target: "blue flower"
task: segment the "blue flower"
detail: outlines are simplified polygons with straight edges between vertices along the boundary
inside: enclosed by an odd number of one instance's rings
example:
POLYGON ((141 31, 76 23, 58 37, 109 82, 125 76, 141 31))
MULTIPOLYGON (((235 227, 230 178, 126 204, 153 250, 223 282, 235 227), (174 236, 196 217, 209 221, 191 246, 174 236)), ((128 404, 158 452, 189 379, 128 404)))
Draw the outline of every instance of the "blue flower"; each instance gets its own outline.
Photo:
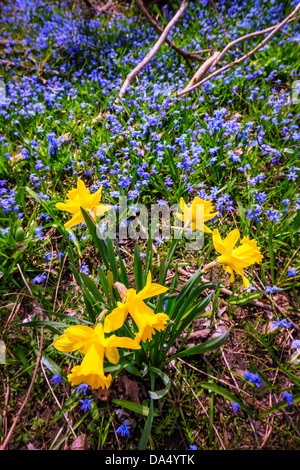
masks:
POLYGON ((83 264, 81 267, 80 272, 81 272, 88 275, 89 273, 89 269, 87 264, 83 264))
POLYGON ((0 229, 2 236, 4 236, 9 232, 10 228, 11 227, 8 227, 4 229, 2 228, 0 228, 0 229))
POLYGON ((293 267, 289 269, 288 272, 288 277, 292 277, 297 275, 297 270, 293 267))
POLYGON ((80 403, 82 403, 81 410, 84 410, 85 413, 87 410, 87 409, 91 409, 91 401, 92 403, 93 399, 87 399, 87 398, 84 400, 80 400, 80 403))
POLYGON ((41 275, 37 275, 32 281, 35 285, 37 283, 39 284, 45 281, 47 277, 44 271, 41 275))
POLYGON ((197 446, 195 445, 190 445, 189 448, 191 450, 197 450, 197 446))
POLYGON ((86 395, 88 387, 89 387, 89 385, 82 383, 76 387, 76 394, 78 394, 80 390, 82 390, 84 394, 85 395, 86 395))
POLYGON ((120 425, 116 431, 116 433, 121 433, 121 436, 124 437, 126 435, 130 436, 129 428, 130 430, 130 426, 128 426, 126 420, 121 426, 120 425))
POLYGON ((48 262, 52 257, 52 253, 46 253, 45 256, 46 261, 48 262))
POLYGON ((300 340, 296 339, 297 340, 292 340, 291 345, 291 347, 296 348, 294 349, 300 348, 300 340))
POLYGON ((265 292, 271 295, 278 291, 284 290, 281 288, 276 287, 278 286, 268 286, 265 288, 265 292))
POLYGON ((64 253, 63 252, 59 252, 58 251, 57 256, 59 259, 63 257, 64 257, 64 253))
POLYGON ((53 376, 50 380, 50 381, 54 381, 54 385, 55 387, 58 383, 62 383, 62 378, 58 372, 57 374, 53 376))
POLYGON ((244 379, 249 381, 256 385, 259 389, 260 388, 261 380, 257 373, 253 373, 246 371, 244 374, 244 379))
POLYGON ((287 403, 289 407, 292 402, 293 404, 293 397, 292 399, 293 395, 291 393, 287 392, 282 392, 283 399, 284 398, 287 402, 287 403))
POLYGON ((232 406, 234 412, 237 412, 239 409, 239 404, 237 402, 233 402, 231 406, 232 406))
POLYGON ((277 316, 277 320, 275 321, 273 321, 273 327, 275 328, 279 327, 284 328, 289 328, 291 327, 291 323, 289 321, 288 323, 286 319, 281 320, 280 321, 278 317, 277 316))
POLYGON ((44 235, 42 230, 43 228, 44 227, 40 226, 39 227, 35 229, 35 238, 36 238, 40 239, 43 238, 44 235))

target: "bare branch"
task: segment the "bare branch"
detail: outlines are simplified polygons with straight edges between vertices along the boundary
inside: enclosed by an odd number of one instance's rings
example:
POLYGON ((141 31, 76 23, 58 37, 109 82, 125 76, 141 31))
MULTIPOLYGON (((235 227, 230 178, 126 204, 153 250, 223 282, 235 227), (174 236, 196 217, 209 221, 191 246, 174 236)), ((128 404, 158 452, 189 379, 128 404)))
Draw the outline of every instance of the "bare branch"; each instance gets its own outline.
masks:
POLYGON ((202 64, 195 74, 191 80, 182 92, 182 93, 186 90, 190 89, 191 87, 195 85, 204 77, 211 67, 213 63, 217 60, 220 54, 221 53, 216 51, 213 55, 202 64))
MULTIPOLYGON (((235 66, 244 61, 252 55, 269 41, 282 27, 294 19, 295 14, 299 11, 300 7, 300 2, 290 15, 289 15, 280 23, 267 29, 250 33, 229 43, 223 50, 211 65, 210 69, 215 66, 220 60, 230 47, 250 37, 261 34, 264 34, 271 31, 265 39, 254 48, 246 54, 223 67, 219 69, 207 76, 199 82, 189 88, 185 87, 185 89, 181 91, 177 94, 177 97, 180 97, 187 93, 192 91, 203 84, 204 82, 225 71, 235 66)), ((206 64, 204 62, 203 66, 206 64)))
MULTIPOLYGON (((197 53, 193 53, 187 52, 183 50, 171 41, 171 40, 167 38, 166 37, 165 42, 187 61, 192 60, 205 60, 205 58, 200 56, 199 54, 204 51, 197 51, 197 53)), ((142 0, 135 0, 135 2, 138 7, 147 20, 152 26, 155 31, 159 34, 161 35, 163 32, 163 30, 152 17, 147 9, 144 4, 142 0)))
POLYGON ((156 43, 144 58, 127 76, 122 86, 118 96, 121 98, 123 97, 128 87, 134 79, 145 66, 150 62, 153 57, 158 51, 166 39, 169 33, 172 28, 180 18, 187 8, 189 4, 184 0, 183 1, 177 13, 171 20, 163 31, 160 37, 156 43))

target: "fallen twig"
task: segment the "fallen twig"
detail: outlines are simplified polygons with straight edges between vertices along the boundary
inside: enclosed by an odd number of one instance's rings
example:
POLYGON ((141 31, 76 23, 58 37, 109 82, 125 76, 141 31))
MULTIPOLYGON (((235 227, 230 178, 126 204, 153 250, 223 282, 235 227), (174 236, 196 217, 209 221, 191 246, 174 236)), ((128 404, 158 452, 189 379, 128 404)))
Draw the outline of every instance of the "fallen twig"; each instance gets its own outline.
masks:
MULTIPOLYGON (((200 56, 199 53, 203 52, 204 51, 200 51, 195 53, 188 52, 183 50, 175 44, 168 38, 167 39, 166 37, 165 42, 180 55, 189 63, 190 60, 194 61, 195 60, 206 60, 205 58, 200 56)), ((138 7, 147 20, 151 25, 156 32, 161 35, 163 32, 163 30, 157 23, 150 14, 146 7, 145 6, 142 0, 135 0, 135 2, 138 7)))
POLYGON ((250 37, 257 35, 269 33, 267 37, 254 48, 246 54, 230 63, 215 71, 201 80, 201 81, 190 87, 189 88, 185 87, 185 89, 177 93, 177 97, 180 97, 194 90, 200 86, 206 81, 227 70, 235 66, 244 61, 252 55, 269 41, 283 26, 295 19, 295 14, 299 11, 300 7, 300 2, 290 15, 289 15, 280 23, 276 25, 266 29, 247 34, 229 43, 212 63, 210 68, 214 67, 228 50, 232 46, 250 37))
POLYGON ((189 383, 185 378, 180 372, 177 368, 173 362, 170 363, 176 371, 181 377, 192 393, 194 397, 197 401, 200 406, 208 419, 210 422, 214 430, 219 441, 220 445, 223 450, 227 450, 226 449, 220 436, 217 429, 211 419, 209 415, 205 409, 202 403, 199 399, 199 398, 189 383))
POLYGON ((218 58, 220 54, 220 53, 216 51, 213 55, 202 64, 188 84, 183 91, 187 90, 199 82, 206 74, 209 71, 213 64, 218 58))
POLYGON ((186 0, 183 1, 177 13, 171 20, 163 31, 160 37, 156 43, 144 58, 127 76, 121 88, 118 96, 121 98, 123 97, 128 87, 134 79, 145 66, 150 62, 153 57, 158 51, 166 39, 169 33, 172 28, 180 18, 187 8, 188 4, 187 4, 186 0))
MULTIPOLYGON (((42 363, 41 361, 41 366, 43 374, 50 390, 52 395, 58 406, 61 411, 62 409, 62 407, 53 390, 50 383, 44 368, 42 363)), ((70 430, 73 435, 74 438, 78 437, 77 436, 73 428, 66 412, 62 412, 63 415, 70 430)))
POLYGON ((0 450, 5 450, 6 447, 8 443, 11 438, 16 425, 27 403, 36 378, 42 355, 43 345, 43 328, 42 326, 41 331, 40 346, 37 358, 37 361, 27 393, 21 406, 18 411, 17 415, 15 417, 11 427, 3 443, 0 448, 0 450))

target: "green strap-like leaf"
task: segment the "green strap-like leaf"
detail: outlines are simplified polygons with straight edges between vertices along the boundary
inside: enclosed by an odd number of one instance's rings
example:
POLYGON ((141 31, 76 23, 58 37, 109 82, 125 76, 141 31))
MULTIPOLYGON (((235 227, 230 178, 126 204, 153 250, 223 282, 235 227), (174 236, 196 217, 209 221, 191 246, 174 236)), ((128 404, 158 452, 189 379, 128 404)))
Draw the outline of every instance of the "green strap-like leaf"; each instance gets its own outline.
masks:
POLYGON ((107 247, 104 241, 97 236, 96 226, 89 216, 84 210, 85 209, 81 208, 82 213, 86 224, 89 231, 92 237, 96 247, 98 250, 107 269, 110 269, 110 265, 107 251, 107 247))
POLYGON ((169 377, 163 372, 159 369, 153 367, 149 367, 149 370, 154 372, 155 374, 159 376, 163 383, 164 383, 165 387, 164 389, 156 391, 149 391, 149 394, 152 399, 156 400, 160 399, 167 394, 169 390, 171 385, 171 381, 169 377))
POLYGON ((137 291, 138 291, 142 290, 145 285, 145 280, 144 275, 141 258, 140 255, 139 248, 138 244, 136 244, 134 250, 134 274, 136 287, 137 291))
POLYGON ((82 280, 85 285, 89 290, 94 297, 96 302, 98 302, 105 308, 107 307, 106 304, 104 297, 102 295, 94 282, 89 276, 84 273, 80 273, 80 276, 82 280))
MULTIPOLYGON (((137 413, 145 417, 148 417, 150 410, 150 408, 146 406, 133 402, 125 400, 114 398, 110 401, 115 404, 137 413)), ((158 414, 157 410, 155 413, 153 410, 153 416, 157 416, 158 414)))
POLYGON ((164 365, 174 359, 175 359, 192 355, 196 355, 205 353, 210 352, 222 346, 226 341, 227 340, 230 333, 230 327, 226 332, 222 334, 217 337, 195 346, 182 351, 169 357, 164 363, 163 365, 164 365))
MULTIPOLYGON (((152 398, 150 399, 150 403, 149 412, 147 418, 138 447, 138 450, 145 450, 147 446, 150 436, 152 428, 153 421, 154 415, 154 402, 152 398)), ((153 371, 151 372, 150 370, 151 385, 151 389, 153 389, 155 385, 155 375, 153 371)))
POLYGON ((231 402, 237 402, 241 408, 251 416, 254 414, 252 410, 246 405, 241 401, 241 399, 236 397, 229 392, 229 391, 222 387, 214 383, 208 382, 200 382, 199 385, 201 387, 209 390, 222 396, 227 400, 231 402))

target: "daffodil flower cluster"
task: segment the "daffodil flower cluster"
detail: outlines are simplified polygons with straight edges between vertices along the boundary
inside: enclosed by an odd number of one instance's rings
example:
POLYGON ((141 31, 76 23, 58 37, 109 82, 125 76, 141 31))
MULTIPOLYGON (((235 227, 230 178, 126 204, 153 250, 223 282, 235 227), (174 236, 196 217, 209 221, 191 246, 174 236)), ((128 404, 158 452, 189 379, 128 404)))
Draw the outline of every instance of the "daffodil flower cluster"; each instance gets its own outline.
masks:
POLYGON ((152 283, 151 274, 149 272, 146 285, 138 294, 135 289, 127 289, 122 283, 114 283, 121 295, 123 303, 118 302, 117 306, 107 317, 104 312, 99 322, 94 328, 83 325, 75 325, 70 327, 65 330, 64 334, 54 340, 53 345, 57 350, 68 353, 78 350, 84 355, 82 363, 74 367, 68 377, 72 385, 78 385, 82 382, 89 385, 95 389, 100 388, 109 388, 112 378, 111 374, 105 377, 104 370, 104 356, 112 364, 116 365, 119 361, 119 357, 118 348, 131 349, 135 350, 141 348, 140 343, 151 340, 156 331, 162 331, 170 318, 164 313, 159 313, 155 314, 146 304, 143 300, 165 292, 169 289, 161 285, 152 283), (138 329, 134 339, 127 337, 121 337, 114 334, 109 336, 105 335, 122 328, 129 312, 138 329))
POLYGON ((73 386, 83 383, 90 385, 93 389, 102 388, 109 388, 112 378, 111 374, 105 377, 104 370, 104 355, 111 364, 118 364, 119 360, 118 348, 137 349, 141 347, 137 342, 130 338, 113 335, 105 338, 103 320, 93 328, 85 325, 75 325, 67 328, 63 334, 54 340, 53 345, 57 350, 65 353, 69 353, 77 350, 81 352, 84 357, 81 364, 73 367, 70 374, 68 375, 68 379, 73 386))
MULTIPOLYGON (((182 210, 182 214, 176 214, 182 221, 187 221, 185 227, 191 226, 192 231, 199 229, 207 233, 212 233, 212 239, 214 247, 220 255, 216 260, 217 264, 222 265, 224 270, 230 274, 230 282, 234 282, 234 272, 242 277, 243 283, 247 290, 249 287, 249 280, 245 277, 243 269, 250 266, 255 263, 260 263, 263 258, 260 252, 260 248, 255 240, 249 240, 248 236, 243 237, 239 246, 235 248, 236 243, 240 237, 240 232, 236 229, 232 230, 223 241, 217 228, 212 230, 203 223, 214 218, 218 214, 214 212, 210 200, 202 200, 195 197, 189 208, 181 198, 180 202, 180 206, 182 210)), ((203 269, 206 270, 216 264, 212 263, 203 269)))
POLYGON ((102 187, 101 187, 93 194, 86 188, 85 184, 82 180, 78 179, 77 183, 77 187, 70 190, 67 194, 67 201, 64 203, 57 203, 56 206, 57 209, 66 211, 72 214, 73 217, 67 222, 63 225, 67 228, 70 228, 84 222, 84 218, 81 211, 81 207, 92 216, 95 221, 96 216, 102 216, 106 211, 110 209, 110 206, 104 205, 100 203, 101 199, 102 187))
MULTIPOLYGON (((74 366, 68 378, 72 385, 77 385, 84 383, 95 389, 100 388, 108 388, 112 380, 112 374, 104 375, 104 359, 114 365, 118 364, 120 358, 118 348, 136 350, 142 348, 141 344, 152 340, 155 334, 164 330, 169 321, 168 315, 163 312, 155 313, 145 301, 168 291, 167 287, 152 282, 152 276, 149 270, 145 286, 138 292, 132 288, 127 288, 123 283, 116 281, 114 285, 118 292, 121 299, 109 314, 104 310, 94 327, 83 325, 75 325, 67 328, 64 334, 55 339, 53 343, 54 347, 60 351, 68 353, 78 350, 83 356, 82 364, 74 366), (121 328, 125 324, 130 330, 131 337, 121 336, 125 330, 121 328)), ((193 231, 198 230, 211 234, 214 247, 220 255, 215 262, 207 266, 204 270, 215 264, 222 265, 225 271, 230 273, 230 282, 234 281, 234 273, 241 275, 245 287, 249 288, 249 280, 245 277, 243 269, 262 260, 262 256, 255 240, 250 240, 244 236, 239 246, 234 248, 240 236, 238 229, 232 230, 223 241, 218 230, 212 230, 204 224, 216 217, 217 213, 209 200, 195 198, 188 207, 181 197, 180 202, 181 213, 176 213, 177 217, 184 222, 183 232, 190 226, 193 231)), ((90 194, 82 180, 78 180, 77 187, 68 192, 66 203, 59 203, 55 206, 61 210, 65 210, 71 213, 73 217, 64 226, 68 228, 85 221, 82 210, 89 213, 91 219, 95 222, 97 216, 101 216, 111 207, 101 204, 101 188, 94 194, 90 194)))

